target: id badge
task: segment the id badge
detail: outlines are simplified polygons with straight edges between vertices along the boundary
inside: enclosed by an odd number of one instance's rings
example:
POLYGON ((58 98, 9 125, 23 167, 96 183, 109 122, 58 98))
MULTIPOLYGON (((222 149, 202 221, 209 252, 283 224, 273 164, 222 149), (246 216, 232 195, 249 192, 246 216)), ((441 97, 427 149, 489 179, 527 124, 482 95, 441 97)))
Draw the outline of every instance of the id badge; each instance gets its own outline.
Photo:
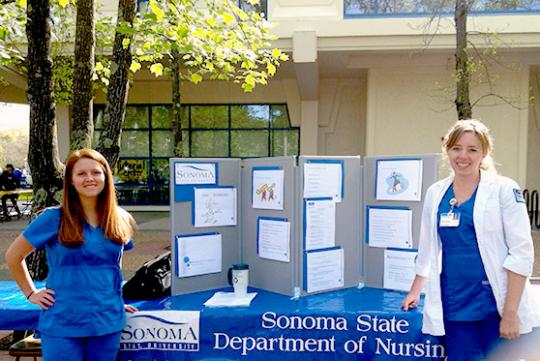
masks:
POLYGON ((460 213, 456 213, 452 212, 453 213, 442 213, 440 217, 440 227, 458 227, 460 222, 460 213))

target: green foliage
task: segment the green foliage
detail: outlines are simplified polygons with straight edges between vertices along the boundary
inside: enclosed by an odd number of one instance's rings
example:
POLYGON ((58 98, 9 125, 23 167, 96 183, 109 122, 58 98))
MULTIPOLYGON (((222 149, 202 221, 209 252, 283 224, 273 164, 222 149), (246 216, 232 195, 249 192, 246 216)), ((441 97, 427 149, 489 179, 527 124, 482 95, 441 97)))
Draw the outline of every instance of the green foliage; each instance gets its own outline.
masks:
MULTIPOLYGON (((247 93, 260 84, 266 84, 268 79, 275 74, 280 63, 288 59, 287 55, 271 47, 271 42, 275 38, 270 34, 271 24, 255 11, 247 13, 237 7, 232 0, 205 0, 202 4, 193 0, 150 0, 147 13, 137 18, 133 28, 126 22, 118 23, 118 31, 135 36, 133 43, 135 56, 130 69, 133 74, 145 66, 157 77, 170 73, 170 60, 173 47, 182 54, 182 79, 198 84, 205 79, 230 80, 239 83, 247 93)), ((74 66, 72 53, 75 35, 75 0, 55 0, 52 6, 53 21, 52 34, 52 55, 54 67, 55 92, 59 103, 71 103, 74 66)), ((22 73, 26 75, 25 58, 21 45, 26 43, 25 27, 26 23, 26 1, 20 0, 0 7, 0 65, 8 65, 22 73)), ((96 69, 93 77, 95 89, 106 92, 111 64, 107 55, 112 47, 116 25, 114 19, 97 14, 96 19, 96 69)), ((255 6, 258 0, 249 0, 255 6)))
POLYGON ((19 1, 15 3, 4 4, 4 5, 0 7, 0 65, 4 66, 15 65, 19 65, 23 63, 24 59, 20 48, 20 44, 25 41, 25 29, 26 15, 25 8, 26 4, 19 1))
MULTIPOLYGON (((59 0, 53 1, 51 10, 53 23, 52 30, 52 40, 51 56, 53 60, 53 76, 55 87, 56 100, 60 103, 70 103, 72 99, 73 80, 74 68, 73 51, 75 35, 75 23, 76 15, 75 0, 59 0)), ((0 65, 8 66, 24 75, 27 71, 24 47, 26 43, 25 27, 26 23, 26 1, 20 0, 0 7, 0 65)), ((96 27, 96 54, 104 54, 111 48, 114 37, 114 21, 109 17, 97 16, 96 27)), ((108 57, 104 55, 96 55, 97 60, 103 64, 102 68, 93 75, 95 89, 104 90, 108 84, 109 69, 110 63, 108 57)))
POLYGON ((231 80, 242 85, 243 90, 249 93, 257 84, 266 84, 269 77, 273 76, 281 62, 288 60, 287 55, 271 47, 271 41, 276 38, 270 34, 271 25, 257 12, 247 13, 237 7, 232 0, 207 0, 203 2, 170 0, 157 1, 150 0, 147 13, 137 19, 134 25, 136 35, 135 40, 136 46, 134 59, 131 69, 135 71, 141 68, 141 62, 147 65, 156 77, 168 73, 174 49, 182 54, 182 79, 199 84, 203 79, 220 80, 231 80))

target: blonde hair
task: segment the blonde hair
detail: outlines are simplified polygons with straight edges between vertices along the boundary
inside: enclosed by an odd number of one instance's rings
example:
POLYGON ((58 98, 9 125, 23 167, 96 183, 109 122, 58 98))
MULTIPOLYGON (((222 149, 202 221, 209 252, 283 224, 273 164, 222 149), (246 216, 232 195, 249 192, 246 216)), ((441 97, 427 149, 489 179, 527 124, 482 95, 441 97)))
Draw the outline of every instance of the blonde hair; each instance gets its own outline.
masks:
POLYGON ((81 149, 70 154, 66 162, 64 181, 64 194, 62 208, 62 213, 59 234, 59 240, 63 245, 70 246, 75 246, 80 245, 84 242, 83 237, 83 225, 86 220, 80 201, 79 196, 72 183, 72 176, 74 166, 78 160, 85 158, 94 160, 99 163, 105 176, 105 184, 104 188, 98 196, 99 223, 107 239, 119 244, 127 243, 131 238, 134 232, 135 222, 129 214, 118 207, 115 191, 111 168, 105 158, 97 151, 90 149, 81 149))
POLYGON ((487 126, 478 120, 472 119, 468 119, 466 120, 458 120, 449 130, 443 140, 442 148, 444 157, 446 157, 449 149, 453 147, 464 133, 469 132, 475 134, 480 141, 484 157, 480 165, 481 169, 489 172, 496 173, 495 163, 491 155, 493 148, 493 139, 487 126))

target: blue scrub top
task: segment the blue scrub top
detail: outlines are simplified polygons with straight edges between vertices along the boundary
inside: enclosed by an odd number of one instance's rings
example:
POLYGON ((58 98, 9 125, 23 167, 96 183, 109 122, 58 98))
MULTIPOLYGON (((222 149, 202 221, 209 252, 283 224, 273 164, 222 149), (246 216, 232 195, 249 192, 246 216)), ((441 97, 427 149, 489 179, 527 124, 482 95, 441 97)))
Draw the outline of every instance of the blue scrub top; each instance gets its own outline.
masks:
POLYGON ((479 250, 473 219, 473 213, 476 194, 476 189, 470 198, 458 206, 454 206, 453 212, 460 214, 459 227, 440 227, 441 214, 450 212, 450 200, 454 197, 453 184, 446 192, 438 208, 438 231, 442 246, 442 258, 441 291, 444 319, 450 321, 479 321, 487 319, 497 313, 496 302, 483 265, 479 250))
POLYGON ((121 274, 119 264, 122 254, 123 246, 106 239, 101 227, 95 228, 85 223, 83 229, 84 244, 77 247, 66 247, 59 242, 58 237, 61 215, 61 208, 49 208, 36 218, 22 234, 36 249, 45 247, 49 269, 46 287, 55 291, 55 304, 47 310, 41 310, 38 329, 42 333, 50 336, 65 337, 78 337, 99 336, 121 331, 125 324, 124 304, 121 294, 121 274))

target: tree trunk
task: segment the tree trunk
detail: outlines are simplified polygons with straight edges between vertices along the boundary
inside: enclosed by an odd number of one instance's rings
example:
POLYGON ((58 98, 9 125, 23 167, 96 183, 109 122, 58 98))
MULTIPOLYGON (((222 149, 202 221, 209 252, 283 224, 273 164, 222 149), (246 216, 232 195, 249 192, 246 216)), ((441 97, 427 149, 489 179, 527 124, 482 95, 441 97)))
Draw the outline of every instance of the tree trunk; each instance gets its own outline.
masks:
POLYGON ((35 210, 58 203, 60 192, 63 186, 63 166, 58 157, 55 111, 55 99, 52 72, 52 61, 50 55, 50 37, 51 31, 50 0, 29 0, 27 8, 27 22, 26 29, 28 41, 28 86, 27 95, 30 108, 30 128, 29 165, 32 173, 34 192, 33 203, 35 210))
POLYGON ((93 132, 93 91, 92 76, 94 71, 95 33, 94 17, 95 9, 95 4, 94 0, 77 0, 77 6, 76 29, 75 52, 75 69, 73 87, 73 101, 72 124, 70 149, 75 150, 83 148, 90 148, 92 144, 93 132))
POLYGON ((470 80, 470 72, 467 51, 467 18, 469 10, 468 0, 456 0, 455 16, 456 38, 456 50, 455 54, 456 66, 456 98, 455 102, 458 115, 458 119, 472 119, 472 110, 470 102, 469 90, 470 80))
POLYGON ((180 79, 180 70, 181 56, 177 49, 173 49, 171 53, 172 54, 171 63, 172 99, 173 106, 172 107, 172 126, 174 137, 174 155, 177 157, 184 157, 183 138, 182 134, 181 111, 181 102, 180 79))
MULTIPOLYGON (((30 124, 29 165, 32 173, 34 194, 33 199, 33 210, 36 211, 45 207, 58 204, 61 197, 63 166, 58 157, 55 112, 55 98, 52 73, 52 61, 50 55, 51 20, 50 11, 50 0, 29 0, 27 6, 27 19, 26 30, 28 42, 28 85, 27 96, 30 109, 30 124)), ((33 254, 32 259, 29 263, 29 269, 34 279, 41 279, 46 276, 46 266, 43 252, 33 254)))
POLYGON ((119 0, 117 27, 113 49, 113 55, 111 67, 111 74, 109 82, 107 97, 103 122, 104 129, 98 142, 97 150, 103 154, 113 169, 119 157, 120 145, 120 141, 122 126, 124 120, 128 94, 128 75, 132 59, 131 52, 131 45, 132 35, 123 34, 118 29, 122 22, 126 22, 132 25, 135 16, 136 4, 136 0, 119 0), (128 46, 123 47, 125 38, 129 42, 128 46))

